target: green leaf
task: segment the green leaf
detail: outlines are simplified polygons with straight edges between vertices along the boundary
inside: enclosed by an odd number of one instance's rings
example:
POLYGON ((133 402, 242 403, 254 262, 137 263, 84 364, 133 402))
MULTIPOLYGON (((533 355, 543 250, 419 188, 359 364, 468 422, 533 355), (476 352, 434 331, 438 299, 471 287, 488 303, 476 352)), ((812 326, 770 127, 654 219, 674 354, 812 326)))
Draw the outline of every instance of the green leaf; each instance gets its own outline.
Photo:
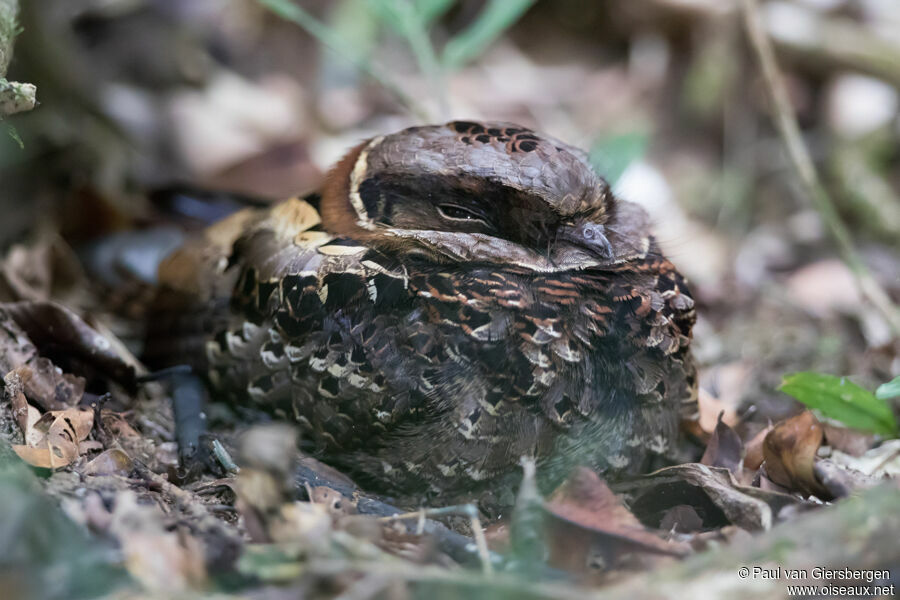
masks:
POLYGON ((880 400, 886 400, 897 397, 900 397, 900 376, 897 376, 892 380, 879 386, 875 393, 876 397, 880 400))
POLYGON ((614 186, 631 163, 641 158, 645 153, 650 138, 646 133, 636 132, 627 133, 599 138, 593 143, 589 153, 590 162, 598 174, 608 181, 610 186, 614 186))
POLYGON ((444 66, 450 69, 458 68, 478 56, 507 29, 517 21, 527 9, 531 7, 536 0, 490 0, 472 24, 449 41, 443 50, 442 59, 444 66))
POLYGON ((785 376, 779 389, 807 406, 820 412, 823 416, 837 420, 849 427, 884 435, 897 436, 900 432, 894 415, 887 403, 870 392, 844 377, 808 372, 802 372, 785 376))

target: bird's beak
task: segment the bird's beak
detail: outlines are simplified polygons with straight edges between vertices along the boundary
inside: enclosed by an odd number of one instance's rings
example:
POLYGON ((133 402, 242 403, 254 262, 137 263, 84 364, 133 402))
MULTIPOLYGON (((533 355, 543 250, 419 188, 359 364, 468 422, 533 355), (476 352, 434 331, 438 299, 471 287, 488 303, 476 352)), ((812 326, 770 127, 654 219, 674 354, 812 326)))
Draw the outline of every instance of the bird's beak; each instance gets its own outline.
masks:
POLYGON ((606 235, 606 230, 604 225, 587 221, 578 223, 563 225, 559 232, 559 239, 565 240, 586 250, 603 260, 609 260, 613 258, 613 249, 606 235))

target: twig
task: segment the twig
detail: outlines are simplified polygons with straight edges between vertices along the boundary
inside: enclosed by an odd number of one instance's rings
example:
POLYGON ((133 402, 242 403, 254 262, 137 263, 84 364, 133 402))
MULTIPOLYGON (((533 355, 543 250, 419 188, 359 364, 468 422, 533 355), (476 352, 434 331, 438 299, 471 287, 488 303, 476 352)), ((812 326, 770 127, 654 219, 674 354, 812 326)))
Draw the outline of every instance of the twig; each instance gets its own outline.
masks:
POLYGON ((364 56, 352 56, 343 50, 349 44, 338 35, 303 9, 289 0, 258 0, 258 2, 282 18, 299 25, 322 44, 367 74, 379 83, 392 94, 413 113, 425 122, 429 120, 428 112, 413 98, 406 93, 394 80, 388 73, 364 56))
POLYGON ((16 113, 31 110, 36 104, 36 88, 33 84, 8 81, 5 77, 9 64, 12 58, 14 39, 19 32, 17 18, 19 7, 18 0, 0 0, 0 119, 16 113))
MULTIPOLYGON (((397 580, 416 583, 435 583, 447 587, 455 587, 461 592, 471 590, 487 597, 509 597, 540 598, 563 600, 586 600, 592 596, 588 590, 563 582, 532 582, 509 574, 503 573, 490 577, 475 572, 458 569, 448 569, 436 566, 412 564, 405 561, 318 559, 308 560, 305 566, 307 572, 319 575, 335 575, 354 571, 365 574, 375 574, 397 580)), ((460 597, 469 597, 462 593, 460 597)))
POLYGON ((484 574, 489 577, 493 575, 493 567, 491 561, 484 531, 477 513, 474 509, 470 518, 473 534, 481 561, 484 574))
POLYGON ((481 523, 478 514, 477 508, 471 504, 464 504, 437 508, 421 509, 417 511, 404 513, 382 517, 377 520, 382 521, 388 521, 414 519, 418 519, 418 533, 421 534, 424 529, 425 517, 437 517, 457 514, 469 517, 474 540, 477 548, 483 571, 488 576, 493 574, 493 568, 489 550, 481 523))
MULTIPOLYGON (((402 513, 397 507, 360 492, 354 486, 328 477, 325 473, 321 473, 301 464, 295 471, 295 485, 301 488, 306 487, 326 486, 355 501, 359 514, 396 519, 398 515, 405 519, 419 516, 419 512, 402 513)), ((437 521, 426 519, 423 532, 433 537, 439 550, 460 564, 469 565, 484 564, 486 543, 480 545, 476 539, 473 550, 473 540, 454 531, 437 521)), ((487 556, 492 565, 500 564, 503 560, 501 556, 488 551, 487 556)), ((431 509, 446 514, 446 509, 431 509)), ((458 515, 460 507, 451 507, 458 515)))
POLYGON ((798 124, 776 61, 770 40, 764 30, 758 6, 757 0, 741 0, 746 28, 752 45, 759 61, 765 83, 773 103, 775 124, 786 147, 790 159, 805 191, 815 205, 836 242, 841 256, 853 273, 861 293, 884 317, 895 334, 900 336, 900 313, 885 291, 874 278, 858 254, 849 231, 836 211, 833 201, 819 178, 809 152, 801 137, 798 124))

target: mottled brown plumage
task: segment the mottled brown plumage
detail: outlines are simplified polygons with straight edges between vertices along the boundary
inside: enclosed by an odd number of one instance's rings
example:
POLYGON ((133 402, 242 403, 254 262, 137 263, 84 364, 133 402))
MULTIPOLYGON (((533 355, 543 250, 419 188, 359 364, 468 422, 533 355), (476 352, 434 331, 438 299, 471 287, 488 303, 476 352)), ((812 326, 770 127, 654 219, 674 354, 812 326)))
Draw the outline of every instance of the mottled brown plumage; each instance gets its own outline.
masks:
POLYGON ((658 249, 643 209, 615 198, 578 149, 512 124, 455 122, 444 125, 412 128, 361 143, 333 168, 318 195, 285 201, 268 210, 242 212, 170 258, 160 271, 169 298, 206 308, 207 319, 180 349, 196 348, 202 329, 217 329, 206 345, 205 359, 212 385, 237 402, 253 402, 297 421, 315 453, 377 489, 405 495, 480 493, 516 470, 521 455, 535 456, 542 473, 561 478, 578 462, 610 473, 638 471, 653 454, 665 454, 675 438, 680 408, 694 400, 694 369, 688 352, 694 305, 683 278, 658 249), (230 314, 207 309, 230 295, 230 314))

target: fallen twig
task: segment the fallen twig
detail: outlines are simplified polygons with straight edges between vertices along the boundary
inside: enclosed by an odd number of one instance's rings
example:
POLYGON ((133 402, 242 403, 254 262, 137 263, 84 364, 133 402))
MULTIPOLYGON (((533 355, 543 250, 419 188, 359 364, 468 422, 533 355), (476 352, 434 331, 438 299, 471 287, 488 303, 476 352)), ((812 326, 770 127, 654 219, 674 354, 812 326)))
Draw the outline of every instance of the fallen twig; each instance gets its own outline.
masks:
POLYGON ((381 517, 379 521, 389 521, 413 519, 417 519, 417 533, 421 535, 425 531, 426 517, 437 517, 451 515, 462 515, 470 518, 470 524, 478 553, 481 560, 483 572, 487 575, 493 574, 493 568, 487 543, 476 506, 470 504, 445 507, 423 509, 413 512, 409 512, 381 517))
POLYGON ((801 138, 798 123, 776 61, 772 45, 764 29, 756 0, 742 0, 742 7, 749 39, 760 64, 764 81, 772 100, 775 124, 784 143, 791 161, 807 194, 813 202, 836 242, 842 258, 852 271, 862 295, 882 314, 895 334, 900 336, 900 313, 886 292, 874 278, 858 254, 849 231, 841 219, 829 194, 819 178, 808 149, 801 138))

